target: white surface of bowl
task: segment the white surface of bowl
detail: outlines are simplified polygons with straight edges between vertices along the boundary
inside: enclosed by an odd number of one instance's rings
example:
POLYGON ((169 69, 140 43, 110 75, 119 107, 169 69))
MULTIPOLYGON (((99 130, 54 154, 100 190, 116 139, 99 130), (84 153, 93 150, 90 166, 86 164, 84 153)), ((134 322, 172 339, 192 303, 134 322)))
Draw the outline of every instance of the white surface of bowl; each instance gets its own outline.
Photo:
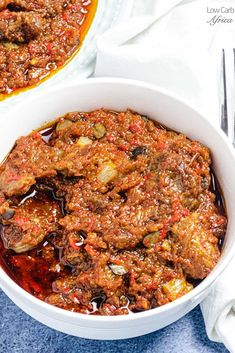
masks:
POLYGON ((155 86, 136 81, 120 79, 89 79, 70 86, 49 90, 21 103, 6 114, 0 117, 0 161, 9 152, 15 141, 19 136, 27 134, 49 121, 70 111, 89 111, 103 107, 120 111, 130 108, 136 111, 162 123, 171 129, 182 132, 192 139, 198 140, 210 148, 213 159, 213 167, 222 189, 226 204, 226 208, 229 221, 221 258, 216 266, 206 279, 201 282, 196 288, 176 301, 154 309, 139 313, 112 317, 92 316, 70 312, 50 305, 32 296, 21 288, 0 268, 0 284, 2 289, 17 305, 34 318, 50 327, 69 334, 81 337, 95 339, 123 339, 146 334, 161 328, 177 320, 195 307, 209 292, 213 284, 228 264, 235 252, 235 210, 234 206, 235 194, 235 154, 233 149, 222 132, 211 125, 204 117, 177 98, 155 86))

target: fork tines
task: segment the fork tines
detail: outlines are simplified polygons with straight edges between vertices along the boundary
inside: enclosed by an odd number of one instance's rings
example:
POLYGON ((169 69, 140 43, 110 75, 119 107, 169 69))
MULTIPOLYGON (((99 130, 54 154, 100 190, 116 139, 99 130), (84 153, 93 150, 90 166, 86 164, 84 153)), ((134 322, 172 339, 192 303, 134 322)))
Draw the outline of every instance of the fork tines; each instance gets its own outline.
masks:
POLYGON ((227 93, 226 76, 225 51, 226 50, 222 49, 222 89, 223 95, 221 103, 221 129, 226 133, 224 134, 228 135, 228 120, 227 101, 227 93))
POLYGON ((221 77, 221 99, 220 103, 221 109, 221 128, 225 133, 228 137, 231 142, 235 145, 235 48, 231 49, 222 49, 221 77))

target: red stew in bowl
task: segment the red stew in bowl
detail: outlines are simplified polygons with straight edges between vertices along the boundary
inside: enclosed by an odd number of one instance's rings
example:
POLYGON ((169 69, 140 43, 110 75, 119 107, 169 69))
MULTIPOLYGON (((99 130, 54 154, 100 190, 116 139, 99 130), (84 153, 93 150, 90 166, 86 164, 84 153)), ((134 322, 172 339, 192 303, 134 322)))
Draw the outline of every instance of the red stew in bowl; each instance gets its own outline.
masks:
POLYGON ((35 86, 44 79, 67 63, 77 51, 87 32, 94 16, 96 10, 97 0, 0 0, 0 100, 5 98, 11 93, 27 87, 35 86))
POLYGON ((89 113, 73 112, 59 118, 50 125, 17 140, 15 146, 0 167, 0 184, 1 264, 4 269, 18 284, 37 298, 64 309, 94 315, 116 315, 142 311, 166 304, 187 293, 209 274, 219 259, 227 222, 222 196, 211 168, 211 157, 208 148, 133 111, 118 112, 101 109, 89 113))

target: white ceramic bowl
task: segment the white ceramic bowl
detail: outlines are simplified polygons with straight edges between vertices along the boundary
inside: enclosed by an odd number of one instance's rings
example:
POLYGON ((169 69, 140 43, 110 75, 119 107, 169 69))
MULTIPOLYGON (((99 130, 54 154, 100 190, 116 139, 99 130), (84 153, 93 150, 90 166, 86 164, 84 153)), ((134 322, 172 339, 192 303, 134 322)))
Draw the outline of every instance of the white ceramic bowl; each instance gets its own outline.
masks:
POLYGON ((92 79, 81 81, 75 85, 48 91, 22 103, 12 109, 0 119, 0 161, 7 154, 18 137, 29 133, 32 129, 40 127, 42 124, 70 111, 88 111, 102 107, 119 110, 130 108, 154 119, 173 129, 184 133, 192 139, 196 139, 209 147, 212 152, 214 168, 223 191, 229 221, 222 255, 217 265, 205 280, 189 293, 173 302, 158 308, 126 316, 104 317, 92 316, 66 311, 50 305, 37 299, 22 289, 0 268, 0 283, 3 290, 21 309, 39 321, 53 328, 71 335, 96 339, 122 339, 142 335, 161 328, 177 320, 192 309, 207 295, 215 281, 225 268, 235 252, 235 210, 234 206, 235 194, 235 154, 233 148, 227 141, 223 133, 211 125, 204 117, 175 97, 157 87, 140 82, 120 79, 92 79))

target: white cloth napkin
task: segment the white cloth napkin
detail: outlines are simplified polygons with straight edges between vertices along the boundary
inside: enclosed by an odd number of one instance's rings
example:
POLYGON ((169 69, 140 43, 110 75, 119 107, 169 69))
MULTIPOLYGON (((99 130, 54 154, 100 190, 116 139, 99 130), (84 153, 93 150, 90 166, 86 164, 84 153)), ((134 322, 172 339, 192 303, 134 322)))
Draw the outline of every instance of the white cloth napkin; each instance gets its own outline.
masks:
MULTIPOLYGON (((221 48, 235 48, 235 0, 139 0, 135 0, 135 5, 132 12, 132 17, 116 27, 108 31, 99 38, 97 59, 96 63, 95 76, 111 76, 137 79, 154 83, 173 92, 198 110, 217 125, 220 120, 220 78, 221 48), (231 23, 222 23, 231 19, 231 23), (215 9, 220 12, 215 13, 215 9)), ((231 352, 235 352, 235 312, 235 281, 231 280, 235 271, 235 260, 230 265, 201 306, 209 338, 213 340, 223 342, 231 352)), ((227 72, 228 93, 232 94, 230 89, 233 84, 233 73, 227 72)), ((232 96, 228 99, 232 100, 232 96)))
POLYGON ((220 342, 223 342, 230 352, 235 352, 235 284, 234 278, 235 268, 235 257, 228 267, 223 273, 205 300, 201 303, 201 307, 206 326, 207 333, 210 339, 220 342))

